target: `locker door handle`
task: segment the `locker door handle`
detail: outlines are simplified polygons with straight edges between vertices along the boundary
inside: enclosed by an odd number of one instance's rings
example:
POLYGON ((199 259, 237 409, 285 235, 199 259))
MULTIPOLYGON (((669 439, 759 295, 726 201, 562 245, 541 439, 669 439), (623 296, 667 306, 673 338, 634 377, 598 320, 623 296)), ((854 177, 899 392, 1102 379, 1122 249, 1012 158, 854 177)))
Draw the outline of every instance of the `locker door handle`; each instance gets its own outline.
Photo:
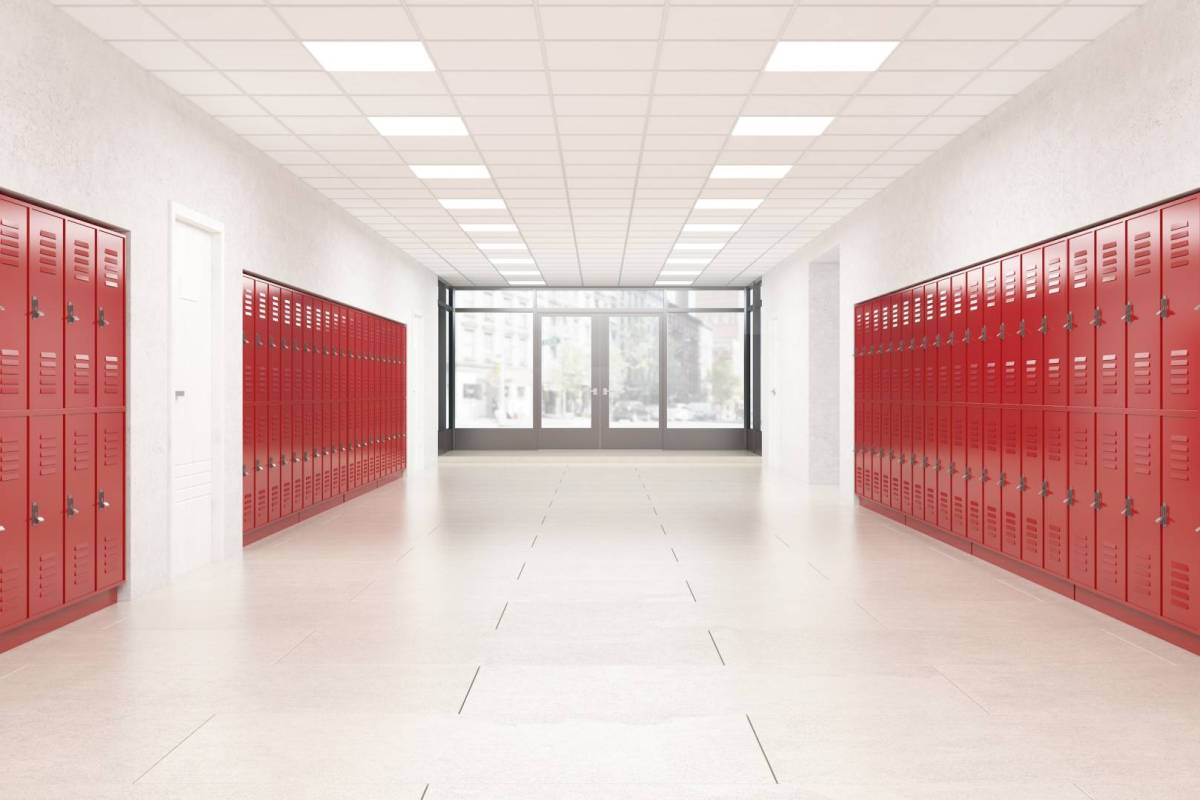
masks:
POLYGON ((97 314, 97 323, 99 327, 105 327, 109 324, 106 319, 104 307, 99 307, 97 314))
POLYGON ((1161 319, 1167 319, 1170 314, 1169 299, 1164 296, 1160 300, 1158 315, 1161 319))
POLYGON ((31 525, 35 526, 45 522, 45 518, 39 514, 39 504, 35 502, 31 507, 31 525))
POLYGON ((935 336, 932 345, 935 349, 940 347, 941 339, 940 334, 935 336))
POLYGON ((1070 331, 1074 328, 1073 316, 1072 312, 1068 311, 1067 313, 1066 320, 1063 326, 1065 330, 1070 331))
POLYGON ((971 336, 970 328, 968 326, 964 332, 962 340, 964 344, 969 343, 971 336))
POLYGON ((79 320, 75 313, 73 303, 67 303, 67 310, 66 321, 69 323, 73 323, 79 320))
POLYGON ((1133 501, 1131 497, 1125 497, 1124 504, 1122 512, 1122 516, 1128 518, 1132 516, 1133 512, 1133 501))
POLYGON ((98 492, 98 499, 97 504, 99 509, 101 510, 109 508, 111 506, 110 502, 106 501, 104 489, 98 492))
POLYGON ((989 474, 985 466, 981 471, 979 477, 980 483, 986 483, 990 478, 989 474))
POLYGON ((948 334, 946 341, 946 345, 951 348, 955 342, 955 335, 953 331, 948 334))
POLYGON ((1093 327, 1100 327, 1102 323, 1102 314, 1101 310, 1098 306, 1093 312, 1091 323, 1093 327))
POLYGON ((1133 305, 1128 303, 1124 306, 1124 310, 1122 316, 1122 321, 1128 324, 1132 322, 1133 316, 1133 305))
POLYGON ((247 465, 243 462, 241 473, 242 471, 242 477, 244 477, 248 476, 248 469, 247 465))
POLYGON ((1048 317, 1044 314, 1038 329, 1040 333, 1044 335, 1048 333, 1048 317))
POLYGON ((5 526, 1 525, 0 526, 0 534, 7 532, 5 531, 7 530, 5 526))
POLYGON ((928 336, 923 336, 921 341, 920 348, 923 350, 927 349, 928 343, 928 336))
POLYGON ((1091 510, 1097 511, 1101 508, 1102 502, 1102 495, 1100 491, 1096 491, 1093 496, 1091 504, 1091 510))
POLYGON ((1159 517, 1154 521, 1161 527, 1166 527, 1169 522, 1169 506, 1165 503, 1161 505, 1159 517))
POLYGON ((1047 481, 1042 481, 1041 486, 1039 490, 1039 496, 1045 498, 1049 493, 1049 485, 1047 481))
POLYGON ((970 481, 972 478, 972 474, 969 466, 965 468, 962 476, 964 481, 970 481))
POLYGON ((66 512, 68 517, 76 516, 79 512, 75 505, 74 500, 72 496, 67 496, 67 507, 66 512))
POLYGON ((34 320, 45 316, 44 312, 40 310, 39 300, 37 296, 31 296, 31 316, 34 320))
POLYGON ((1001 322, 998 329, 997 335, 997 339, 1001 341, 1005 340, 1006 336, 1006 323, 1001 322))
POLYGON ((264 467, 259 459, 255 459, 255 472, 259 472, 263 471, 264 467))
POLYGON ((928 458, 923 456, 922 461, 922 467, 928 469, 930 466, 930 462, 928 458))
POLYGON ((273 469, 277 467, 275 460, 273 456, 269 456, 268 461, 268 469, 273 469))
POLYGON ((980 342, 987 342, 987 330, 986 325, 981 328, 979 339, 980 342))
POLYGON ((1063 501, 1062 501, 1064 505, 1071 506, 1074 504, 1074 492, 1073 488, 1068 488, 1066 495, 1063 501))
POLYGON ((1016 488, 1018 492, 1024 492, 1028 488, 1025 476, 1021 475, 1019 479, 1016 488))
POLYGON ((1026 325, 1024 319, 1020 320, 1017 333, 1019 337, 1025 337, 1026 333, 1026 325))

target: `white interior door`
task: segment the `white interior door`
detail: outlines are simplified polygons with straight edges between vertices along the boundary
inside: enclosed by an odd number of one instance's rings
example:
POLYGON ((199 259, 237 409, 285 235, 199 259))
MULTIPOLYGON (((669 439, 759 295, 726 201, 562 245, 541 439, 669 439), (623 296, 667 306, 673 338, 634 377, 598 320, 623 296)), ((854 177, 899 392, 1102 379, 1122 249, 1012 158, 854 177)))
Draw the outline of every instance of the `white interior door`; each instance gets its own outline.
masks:
POLYGON ((170 564, 173 577, 213 560, 214 492, 213 455, 213 277, 218 251, 217 235, 179 220, 174 220, 172 235, 170 318, 171 342, 171 426, 169 443, 171 479, 170 514, 170 564))

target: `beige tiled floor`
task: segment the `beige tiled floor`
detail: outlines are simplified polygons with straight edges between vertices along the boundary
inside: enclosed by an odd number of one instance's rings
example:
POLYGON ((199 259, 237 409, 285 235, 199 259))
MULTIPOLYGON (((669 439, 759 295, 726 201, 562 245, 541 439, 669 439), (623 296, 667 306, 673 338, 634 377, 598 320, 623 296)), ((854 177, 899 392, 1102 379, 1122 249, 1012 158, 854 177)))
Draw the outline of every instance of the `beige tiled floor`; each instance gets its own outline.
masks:
POLYGON ((739 454, 542 454, 451 456, 436 473, 414 475, 256 545, 240 560, 207 568, 159 592, 114 607, 0 657, 0 798, 412 798, 627 798, 649 800, 740 798, 1133 800, 1200 797, 1200 659, 857 508, 833 491, 807 489, 739 454))

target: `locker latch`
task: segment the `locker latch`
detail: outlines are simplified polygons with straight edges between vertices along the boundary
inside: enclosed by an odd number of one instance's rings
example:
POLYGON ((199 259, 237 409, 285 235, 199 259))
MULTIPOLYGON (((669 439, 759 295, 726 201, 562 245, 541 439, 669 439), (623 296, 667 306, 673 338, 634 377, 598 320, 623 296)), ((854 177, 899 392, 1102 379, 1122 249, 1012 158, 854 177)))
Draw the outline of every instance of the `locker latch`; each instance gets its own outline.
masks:
POLYGON ((73 323, 79 320, 75 313, 73 303, 67 303, 67 310, 66 321, 69 323, 73 323))
POLYGON ((106 319, 104 308, 100 307, 97 313, 97 323, 99 327, 105 327, 109 324, 106 319))
POLYGON ((248 476, 248 469, 247 465, 244 462, 242 465, 242 477, 244 477, 248 476))
POLYGON ((259 459, 255 459, 255 472, 259 472, 263 471, 264 467, 259 459))
POLYGON ((1019 492, 1024 492, 1028 488, 1026 479, 1024 475, 1020 476, 1020 477, 1016 486, 1016 490, 1019 492))
POLYGON ((1043 480, 1040 488, 1038 493, 1040 497, 1044 497, 1048 496, 1049 492, 1049 486, 1048 481, 1043 480))
POLYGON ((987 342, 987 328, 985 324, 981 329, 979 339, 980 342, 987 342))
POLYGON ((1073 315, 1071 311, 1067 311, 1066 320, 1063 326, 1065 330, 1070 331, 1074 329, 1073 315))
POLYGON ((1064 505, 1070 506, 1074 505, 1074 492, 1073 488, 1068 488, 1063 502, 1064 505))
POLYGON ((302 459, 304 463, 307 463, 309 459, 309 454, 306 450, 302 454, 302 459))
POLYGON ((1093 312, 1091 323, 1093 327, 1100 327, 1102 323, 1102 312, 1100 308, 1096 307, 1093 312))
POLYGON ((971 470, 969 466, 964 468, 963 475, 963 481, 969 481, 972 479, 972 475, 971 470))
POLYGON ((928 344, 928 337, 923 335, 920 346, 922 350, 926 349, 928 344))
POLYGON ((1091 510, 1097 511, 1101 508, 1102 502, 1102 493, 1099 491, 1095 491, 1091 503, 1091 510))
POLYGON ((922 464, 923 468, 928 469, 930 466, 930 462, 928 458, 929 457, 923 457, 922 460, 922 464))
POLYGON ((941 338, 939 333, 939 335, 935 335, 933 342, 933 347, 937 348, 940 347, 941 338))
POLYGON ((989 474, 986 467, 982 467, 980 472, 979 479, 981 483, 986 483, 990 478, 989 474))
POLYGON ((1038 329, 1040 333, 1044 335, 1048 333, 1048 317, 1044 314, 1038 329))
POLYGON ((293 463, 301 463, 302 460, 300 455, 293 454, 293 463))
POLYGON ((69 496, 66 498, 67 504, 66 512, 68 517, 76 516, 79 512, 75 505, 73 496, 69 496))
POLYGON ((997 340, 1003 341, 1006 337, 1006 324, 1003 322, 1001 322, 998 329, 997 336, 997 340))
POLYGON ((249 344, 249 338, 244 335, 243 334, 242 341, 243 345, 249 344))
POLYGON ((963 343, 969 343, 971 337, 970 328, 968 327, 964 330, 963 339, 962 338, 963 343))
POLYGON ((100 510, 107 509, 112 505, 105 498, 105 490, 99 490, 98 492, 97 505, 100 510))
POLYGON ((905 454, 901 453, 899 460, 900 465, 902 466, 906 464, 907 460, 905 454))
POLYGON ((1018 331, 1017 332, 1018 336, 1023 338, 1026 334, 1026 325, 1024 319, 1019 321, 1018 331))
POLYGON ((31 296, 31 317, 35 319, 45 316, 44 312, 40 310, 39 300, 37 296, 31 296))
POLYGON ((948 335, 946 341, 946 345, 951 348, 955 342, 955 334, 952 330, 948 335))
POLYGON ((915 351, 917 348, 917 341, 914 336, 910 341, 909 345, 909 349, 915 351))
POLYGON ((1002 488, 1008 484, 1006 473, 1002 471, 999 475, 998 480, 998 487, 1002 488))
POLYGON ((1127 323, 1131 323, 1133 318, 1133 305, 1130 303, 1126 303, 1124 307, 1122 318, 1123 322, 1127 323))
POLYGON ((948 468, 948 475, 953 476, 957 469, 955 462, 951 461, 948 468))
POLYGON ((35 526, 45 522, 45 518, 39 514, 39 504, 35 502, 31 506, 31 525, 35 526))
POLYGON ((268 456, 268 469, 273 469, 277 466, 273 456, 268 456))
POLYGON ((1169 306, 1169 299, 1164 296, 1160 300, 1158 315, 1160 318, 1165 320, 1170 315, 1169 306))
POLYGON ((1167 527, 1169 520, 1169 510, 1168 505, 1164 503, 1160 508, 1160 516, 1154 521, 1161 527, 1167 527))
POLYGON ((1127 518, 1132 516, 1133 512, 1133 502, 1132 498, 1127 496, 1124 501, 1124 504, 1122 512, 1122 516, 1127 518))

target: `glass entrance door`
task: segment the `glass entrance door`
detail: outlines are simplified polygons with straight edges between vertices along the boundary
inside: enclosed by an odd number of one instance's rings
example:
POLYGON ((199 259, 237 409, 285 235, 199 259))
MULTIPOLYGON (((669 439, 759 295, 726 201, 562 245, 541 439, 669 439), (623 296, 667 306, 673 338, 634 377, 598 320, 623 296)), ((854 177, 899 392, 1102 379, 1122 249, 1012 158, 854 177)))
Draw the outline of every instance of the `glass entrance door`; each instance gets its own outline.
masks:
POLYGON ((661 422, 663 418, 661 317, 657 315, 579 314, 539 314, 538 404, 538 447, 543 448, 658 448, 662 446, 661 422))

